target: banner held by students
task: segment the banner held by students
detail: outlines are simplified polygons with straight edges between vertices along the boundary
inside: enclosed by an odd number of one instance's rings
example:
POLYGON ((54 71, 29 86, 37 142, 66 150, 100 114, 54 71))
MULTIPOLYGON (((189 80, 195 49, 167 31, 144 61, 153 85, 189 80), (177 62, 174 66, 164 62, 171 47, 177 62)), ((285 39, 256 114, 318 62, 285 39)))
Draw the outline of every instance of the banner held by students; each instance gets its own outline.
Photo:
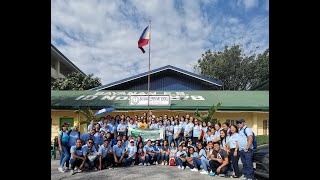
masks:
POLYGON ((163 130, 157 129, 148 129, 138 128, 136 129, 128 128, 128 131, 131 132, 131 135, 136 138, 136 137, 141 136, 145 142, 146 141, 149 139, 152 141, 163 139, 163 130))

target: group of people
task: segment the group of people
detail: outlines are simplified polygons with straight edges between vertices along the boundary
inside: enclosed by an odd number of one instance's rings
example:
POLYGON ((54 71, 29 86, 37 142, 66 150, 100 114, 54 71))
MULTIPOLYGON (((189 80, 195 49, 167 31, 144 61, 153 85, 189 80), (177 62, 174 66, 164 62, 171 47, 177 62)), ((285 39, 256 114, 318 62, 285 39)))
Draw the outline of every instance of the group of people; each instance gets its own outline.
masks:
POLYGON ((227 174, 228 171, 233 172, 231 178, 240 178, 238 163, 240 157, 243 165, 243 178, 249 180, 254 178, 253 161, 253 134, 252 130, 245 125, 245 119, 236 120, 236 125, 229 125, 226 121, 222 125, 219 123, 212 124, 210 121, 201 123, 198 119, 188 115, 182 116, 177 115, 169 117, 167 115, 156 117, 150 112, 149 117, 145 112, 141 118, 136 115, 134 118, 122 115, 101 117, 99 122, 92 121, 88 127, 88 132, 81 134, 78 126, 75 125, 72 130, 68 130, 68 124, 64 124, 58 134, 58 138, 59 150, 61 150, 59 172, 67 172, 70 168, 70 174, 89 169, 100 170, 111 167, 137 165, 143 166, 156 165, 177 165, 179 169, 183 170, 187 167, 192 171, 200 171, 200 174, 206 174, 212 176, 216 176, 219 174, 227 174), (131 136, 131 132, 128 128, 134 129, 139 128, 159 129, 163 131, 164 137, 153 142, 149 139, 144 139, 140 136, 136 137, 131 136))

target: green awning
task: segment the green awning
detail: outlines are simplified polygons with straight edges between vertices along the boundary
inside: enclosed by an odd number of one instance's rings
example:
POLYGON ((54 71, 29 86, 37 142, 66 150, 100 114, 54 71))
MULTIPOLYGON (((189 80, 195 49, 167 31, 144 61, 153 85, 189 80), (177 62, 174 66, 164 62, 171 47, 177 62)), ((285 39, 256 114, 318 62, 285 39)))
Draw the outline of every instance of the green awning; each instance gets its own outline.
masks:
MULTIPOLYGON (((269 91, 151 91, 151 94, 163 95, 164 94, 170 95, 171 101, 171 106, 149 106, 149 109, 181 110, 208 110, 213 105, 215 105, 219 102, 223 102, 218 111, 269 111, 269 91)), ((74 110, 83 107, 89 107, 94 110, 95 110, 107 107, 112 107, 118 110, 147 110, 148 106, 129 106, 129 95, 140 95, 147 94, 147 91, 131 91, 109 90, 107 91, 51 91, 51 109, 70 109, 74 110)))

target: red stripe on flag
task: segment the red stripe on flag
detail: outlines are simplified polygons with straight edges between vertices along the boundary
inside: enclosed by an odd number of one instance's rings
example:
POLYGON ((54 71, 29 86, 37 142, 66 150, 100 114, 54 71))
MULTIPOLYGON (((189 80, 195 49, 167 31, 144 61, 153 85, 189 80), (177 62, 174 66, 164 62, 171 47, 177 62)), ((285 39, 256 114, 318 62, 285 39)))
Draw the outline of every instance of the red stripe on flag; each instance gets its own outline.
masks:
POLYGON ((149 40, 150 39, 139 39, 138 44, 138 46, 139 48, 144 46, 148 44, 149 40))

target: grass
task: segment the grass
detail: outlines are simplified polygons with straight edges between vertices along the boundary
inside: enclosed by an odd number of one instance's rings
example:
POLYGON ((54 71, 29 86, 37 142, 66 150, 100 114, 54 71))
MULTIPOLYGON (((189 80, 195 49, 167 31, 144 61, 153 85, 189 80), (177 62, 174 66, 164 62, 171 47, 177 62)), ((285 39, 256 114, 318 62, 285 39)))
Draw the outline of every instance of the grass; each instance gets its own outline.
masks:
POLYGON ((268 144, 269 142, 269 136, 267 135, 257 135, 256 137, 257 145, 259 146, 264 144, 268 144))

